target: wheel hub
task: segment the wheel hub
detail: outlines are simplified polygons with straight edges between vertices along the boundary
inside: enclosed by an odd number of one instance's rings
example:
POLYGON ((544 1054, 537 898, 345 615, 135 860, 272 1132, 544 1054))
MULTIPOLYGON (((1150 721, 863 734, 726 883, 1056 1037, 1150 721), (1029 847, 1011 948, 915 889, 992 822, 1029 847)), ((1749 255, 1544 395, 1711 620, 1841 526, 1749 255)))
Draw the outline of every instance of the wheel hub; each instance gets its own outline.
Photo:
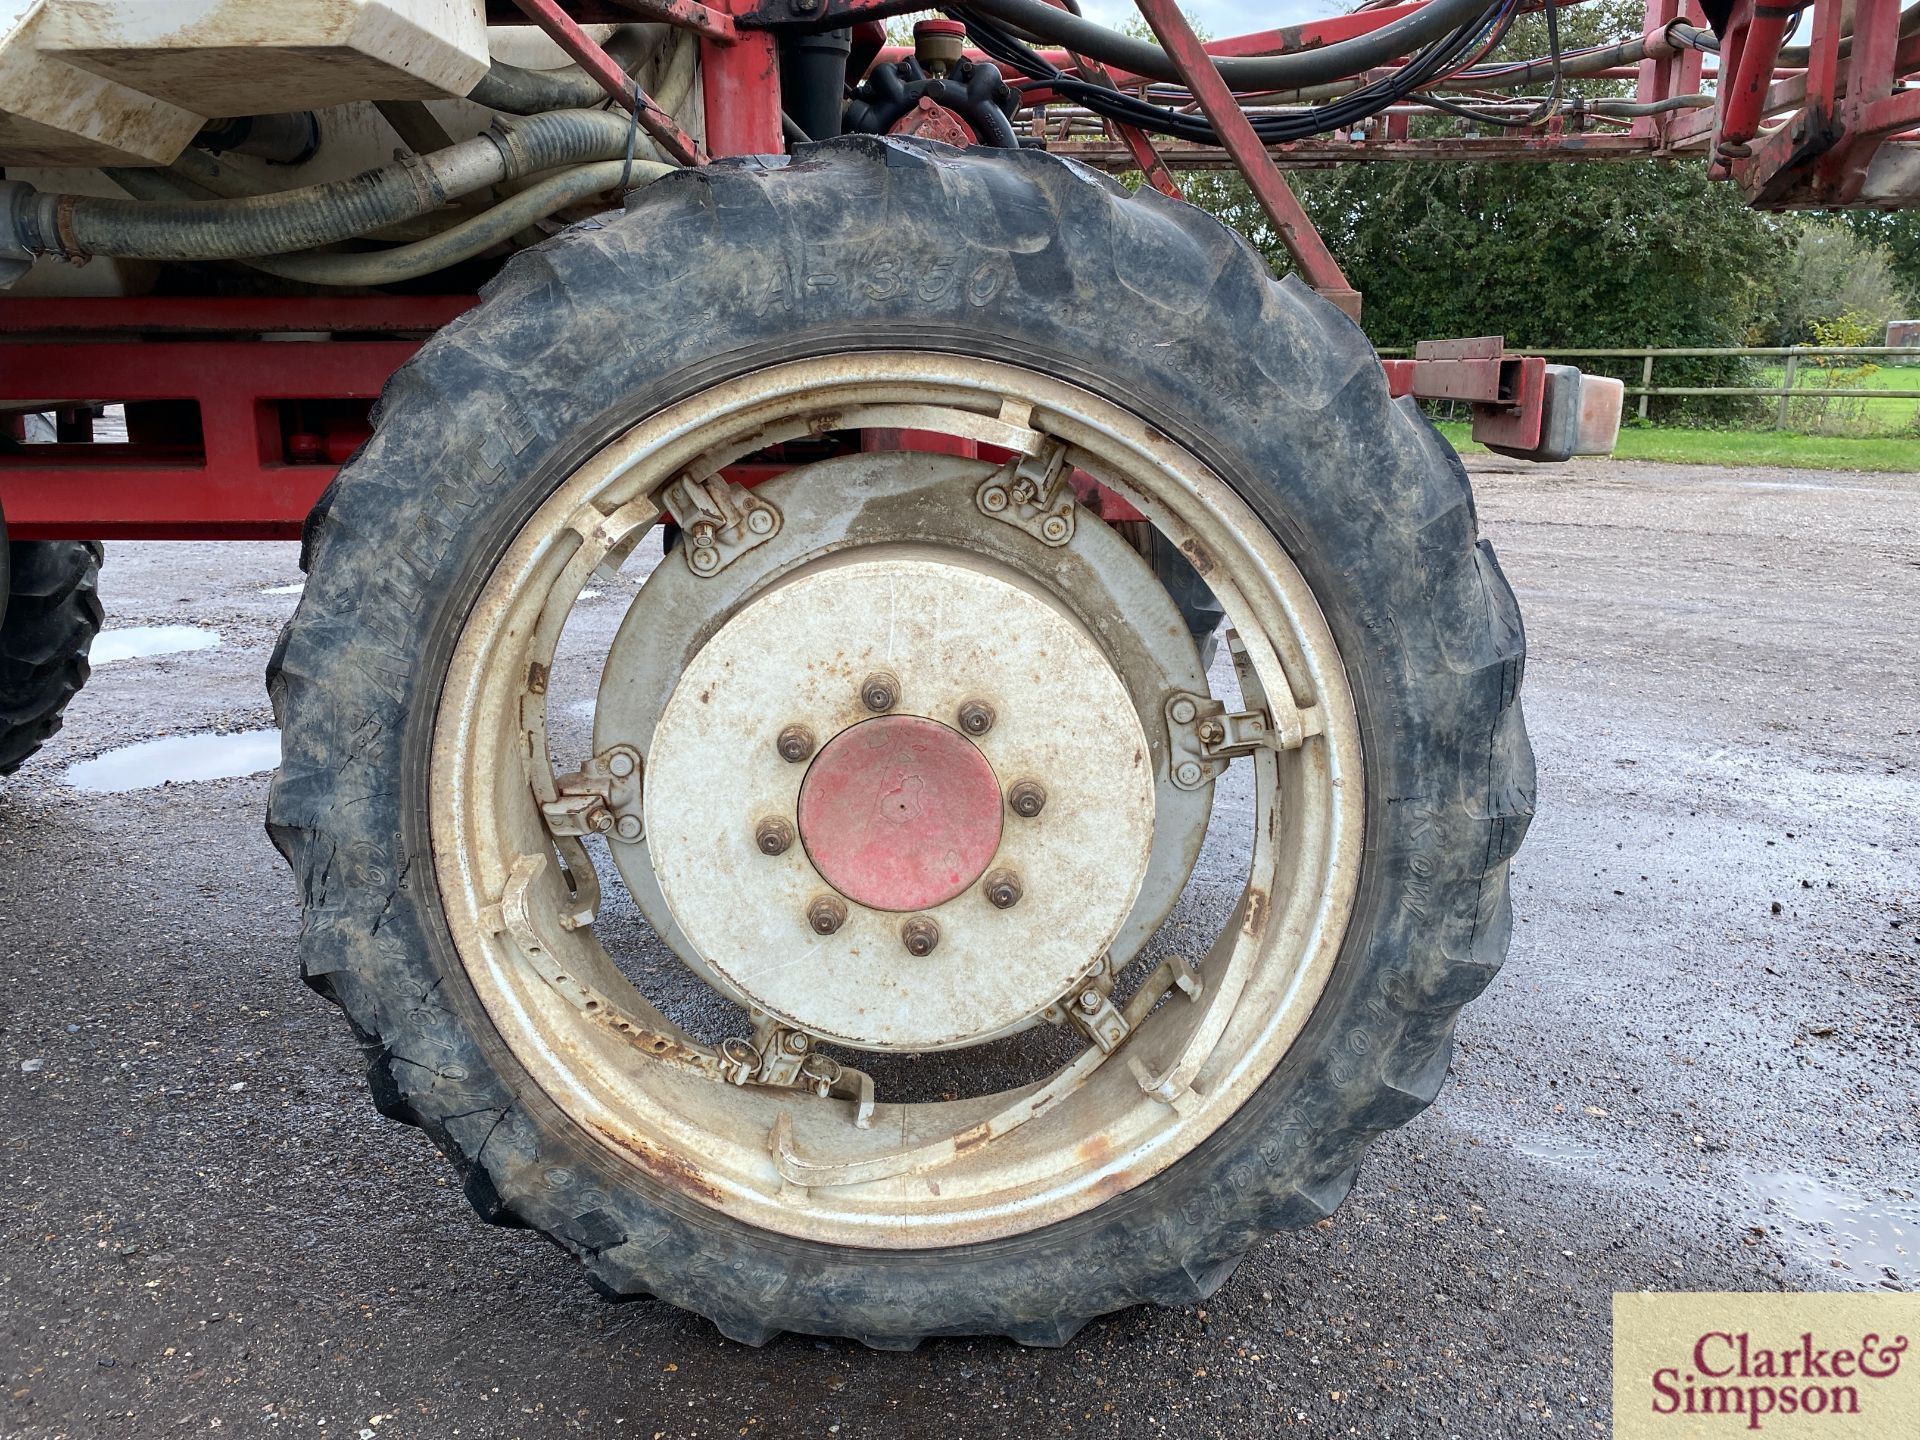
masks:
POLYGON ((974 1043, 1028 1024, 1096 969, 1135 901, 1153 842, 1154 780, 1148 745, 1125 686, 1085 627, 1034 584, 982 558, 939 545, 869 546, 808 565, 746 601, 693 656, 662 711, 647 754, 646 836, 663 897, 703 965, 742 1003, 820 1038, 872 1049, 936 1049, 974 1043), (796 760, 802 733, 825 739, 808 764, 796 760), (1016 802, 1015 793, 1046 795, 1040 807, 1016 802))
POLYGON ((966 891, 983 875, 1001 841, 1003 800, 991 766, 973 743, 948 726, 917 716, 891 715, 864 722, 841 732, 820 751, 801 786, 798 808, 799 832, 809 858, 825 880, 848 899, 879 911, 915 911, 938 906, 966 891))

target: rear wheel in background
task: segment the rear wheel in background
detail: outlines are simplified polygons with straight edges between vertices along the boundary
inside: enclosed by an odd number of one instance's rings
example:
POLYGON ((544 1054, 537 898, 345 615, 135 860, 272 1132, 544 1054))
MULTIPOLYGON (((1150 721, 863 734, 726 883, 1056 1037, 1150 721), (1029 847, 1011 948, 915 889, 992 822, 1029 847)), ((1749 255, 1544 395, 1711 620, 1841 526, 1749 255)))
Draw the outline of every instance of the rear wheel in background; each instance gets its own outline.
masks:
POLYGON ((96 542, 44 541, 6 542, 0 533, 7 560, 0 568, 6 592, 0 604, 0 775, 11 774, 61 728, 66 707, 90 676, 88 652, 104 620, 96 586, 104 549, 96 542))
POLYGON ((806 150, 789 166, 729 162, 655 183, 613 217, 529 253, 389 383, 373 441, 339 476, 308 526, 309 583, 269 675, 285 738, 269 821, 303 888, 303 969, 368 1044, 377 1102, 436 1138, 488 1219, 541 1229, 579 1257, 605 1293, 660 1295, 752 1343, 787 1329, 903 1346, 929 1334, 993 1333, 1056 1344, 1101 1312, 1210 1294, 1262 1232, 1312 1222, 1340 1202, 1367 1140, 1428 1104, 1445 1074, 1453 1015, 1498 968, 1509 931, 1506 866, 1531 810, 1532 770, 1517 700, 1524 645, 1512 596, 1476 530, 1464 472, 1412 405, 1394 402, 1360 332, 1200 212, 1044 157, 850 140, 806 150), (1217 604, 1230 631, 1210 673, 1191 622, 1217 604), (749 491, 727 478, 776 445, 788 469, 749 491), (920 449, 848 452, 848 440, 903 431, 920 449))

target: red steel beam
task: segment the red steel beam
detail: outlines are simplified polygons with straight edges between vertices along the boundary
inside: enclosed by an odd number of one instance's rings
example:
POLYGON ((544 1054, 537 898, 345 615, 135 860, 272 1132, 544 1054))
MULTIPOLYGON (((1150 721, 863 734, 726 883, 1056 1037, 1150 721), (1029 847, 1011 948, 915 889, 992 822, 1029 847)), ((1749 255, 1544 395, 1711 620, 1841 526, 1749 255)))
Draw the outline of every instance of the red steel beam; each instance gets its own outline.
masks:
POLYGON ((1232 156, 1305 280, 1314 290, 1357 319, 1360 305, 1359 293, 1353 289, 1197 37, 1176 0, 1137 0, 1140 10, 1211 123, 1224 148, 1232 156))
POLYGON ((117 332, 259 334, 284 332, 379 333, 432 333, 478 302, 476 295, 441 296, 154 297, 0 298, 0 334, 111 334, 117 332))
POLYGON ((47 408, 62 402, 192 401, 198 405, 201 439, 197 450, 167 454, 147 446, 102 444, 54 447, 26 446, 0 457, 0 503, 12 538, 149 539, 297 539, 305 516, 333 473, 332 465, 292 463, 285 454, 277 401, 374 400, 391 372, 418 348, 416 341, 358 340, 265 342, 97 340, 74 343, 15 343, 0 349, 0 407, 47 408))

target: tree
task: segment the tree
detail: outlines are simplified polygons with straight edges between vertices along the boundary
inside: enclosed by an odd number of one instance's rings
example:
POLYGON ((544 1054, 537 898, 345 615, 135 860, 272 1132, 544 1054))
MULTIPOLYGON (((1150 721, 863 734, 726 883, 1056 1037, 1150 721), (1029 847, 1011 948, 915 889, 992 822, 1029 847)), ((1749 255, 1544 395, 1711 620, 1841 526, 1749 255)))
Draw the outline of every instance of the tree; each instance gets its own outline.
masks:
POLYGON ((1839 219, 1801 218, 1791 228, 1791 248, 1782 276, 1774 332, 1778 344, 1812 343, 1815 325, 1850 315, 1882 332, 1888 320, 1903 317, 1909 304, 1896 277, 1892 259, 1886 248, 1861 237, 1852 226, 1839 219))
MULTIPOLYGON (((1763 276, 1783 258, 1776 231, 1726 187, 1709 185, 1699 167, 1623 161, 1619 163, 1425 163, 1353 165, 1294 177, 1305 206, 1365 299, 1365 327, 1378 345, 1401 346, 1434 336, 1505 332, 1514 343, 1529 345, 1738 345, 1769 298, 1763 276)), ((1238 175, 1195 176, 1189 196, 1244 233, 1279 269, 1288 259, 1238 175)))
POLYGON ((1920 313, 1920 209, 1901 211, 1860 210, 1840 212, 1836 218, 1842 219, 1857 235, 1880 246, 1886 251, 1895 276, 1902 288, 1910 307, 1909 314, 1920 313))

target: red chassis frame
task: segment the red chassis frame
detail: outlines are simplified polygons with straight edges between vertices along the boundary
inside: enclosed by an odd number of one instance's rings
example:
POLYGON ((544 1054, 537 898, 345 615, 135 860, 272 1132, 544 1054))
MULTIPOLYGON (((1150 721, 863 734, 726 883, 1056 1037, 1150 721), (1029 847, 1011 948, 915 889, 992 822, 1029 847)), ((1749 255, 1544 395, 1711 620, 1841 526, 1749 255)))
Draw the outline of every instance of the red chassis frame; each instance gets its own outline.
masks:
MULTIPOLYGON (((0 511, 12 538, 292 538, 334 469, 366 432, 366 410, 393 369, 474 296, 0 300, 0 413, 104 403, 129 405, 130 444, 65 443, 0 451, 0 511)), ((1894 202, 1920 187, 1920 90, 1900 83, 1920 71, 1920 33, 1902 36, 1899 0, 1852 0, 1852 35, 1842 36, 1846 0, 1735 0, 1722 34, 1714 107, 1655 111, 1618 130, 1586 131, 1558 116, 1537 132, 1421 139, 1409 135, 1405 114, 1388 114, 1364 132, 1263 147, 1205 55, 1260 55, 1314 48, 1365 33, 1419 8, 1410 2, 1202 44, 1173 0, 1138 0, 1140 9, 1224 142, 1222 150, 1156 142, 1128 126, 1109 124, 1105 138, 1055 147, 1092 164, 1145 171, 1158 187, 1177 194, 1171 168, 1231 164, 1243 172, 1307 282, 1353 312, 1359 300, 1296 201, 1280 168, 1378 160, 1567 159, 1701 156, 1758 204, 1772 208, 1894 202), (1782 61, 1791 16, 1812 12, 1804 63, 1782 61)), ((659 143, 693 165, 717 157, 782 151, 775 31, 865 25, 874 50, 878 19, 921 7, 909 0, 488 0, 493 19, 536 22, 609 88, 659 143), (579 24, 635 19, 635 13, 695 30, 702 45, 705 145, 696 144, 620 72, 579 24)), ((1465 343, 1387 367, 1396 392, 1469 400, 1488 435, 1525 450, 1541 433, 1540 361, 1501 356, 1497 341, 1465 343)), ((1697 0, 1647 0, 1642 58, 1631 73, 1639 101, 1655 107, 1701 90, 1704 55, 1676 41, 1675 23, 1704 24, 1697 0)), ((1055 54, 1056 63, 1110 84, 1138 83, 1077 56, 1055 54)), ((914 444, 910 435, 871 442, 914 444)))

